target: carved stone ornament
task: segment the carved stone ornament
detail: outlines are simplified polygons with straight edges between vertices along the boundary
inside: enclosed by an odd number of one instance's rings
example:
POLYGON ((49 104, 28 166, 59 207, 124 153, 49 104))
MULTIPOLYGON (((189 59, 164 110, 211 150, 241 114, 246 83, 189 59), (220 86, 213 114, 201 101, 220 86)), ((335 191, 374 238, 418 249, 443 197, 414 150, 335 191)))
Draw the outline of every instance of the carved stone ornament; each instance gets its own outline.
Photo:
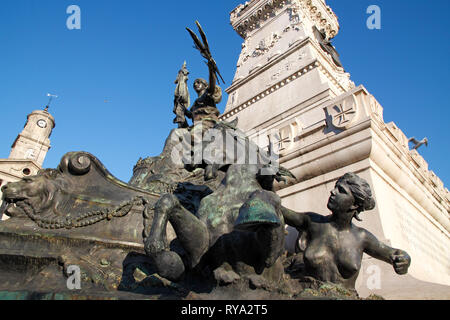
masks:
POLYGON ((328 113, 331 117, 331 121, 334 127, 344 130, 349 128, 353 124, 357 118, 358 112, 358 103, 356 98, 354 94, 352 94, 341 100, 334 103, 330 106, 326 108, 328 113))
POLYGON ((245 39, 251 32, 263 26, 272 16, 276 15, 281 11, 287 9, 291 9, 290 15, 291 19, 291 25, 286 27, 296 29, 300 23, 301 16, 305 16, 320 29, 324 29, 327 36, 330 39, 336 36, 339 30, 339 26, 336 15, 322 0, 254 0, 244 5, 240 5, 231 12, 230 17, 230 22, 239 35, 245 39))

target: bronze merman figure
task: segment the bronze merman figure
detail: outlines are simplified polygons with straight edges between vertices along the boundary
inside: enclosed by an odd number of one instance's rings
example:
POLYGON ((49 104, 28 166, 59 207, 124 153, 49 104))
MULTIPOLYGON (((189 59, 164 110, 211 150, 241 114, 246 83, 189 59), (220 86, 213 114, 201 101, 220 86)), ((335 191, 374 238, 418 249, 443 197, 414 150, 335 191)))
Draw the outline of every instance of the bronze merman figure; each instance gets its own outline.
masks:
POLYGON ((145 251, 153 260, 159 275, 173 281, 180 281, 188 270, 198 270, 203 272, 207 269, 213 271, 225 264, 229 264, 235 272, 250 268, 259 275, 266 269, 271 269, 279 259, 284 250, 284 225, 281 209, 281 200, 275 193, 265 189, 261 186, 258 165, 230 165, 225 177, 217 190, 201 199, 196 212, 192 212, 186 209, 176 195, 172 194, 163 195, 155 205, 153 222, 149 236, 145 241, 145 251), (168 221, 173 226, 180 247, 184 253, 172 248, 167 241, 166 230, 168 221))

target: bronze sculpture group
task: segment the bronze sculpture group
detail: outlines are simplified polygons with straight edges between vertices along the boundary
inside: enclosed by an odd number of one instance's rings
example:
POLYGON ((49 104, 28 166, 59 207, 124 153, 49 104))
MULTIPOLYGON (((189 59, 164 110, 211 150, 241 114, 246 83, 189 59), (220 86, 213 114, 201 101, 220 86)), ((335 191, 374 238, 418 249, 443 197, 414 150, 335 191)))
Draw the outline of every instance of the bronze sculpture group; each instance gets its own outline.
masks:
MULTIPOLYGON (((37 177, 10 184, 2 188, 6 208, 5 213, 13 217, 31 219, 42 228, 63 229, 79 228, 112 219, 120 219, 137 208, 143 212, 143 239, 145 251, 160 276, 174 282, 182 281, 191 273, 214 279, 218 283, 231 282, 235 279, 253 279, 257 277, 274 287, 281 282, 284 274, 283 263, 285 248, 285 225, 292 226, 299 231, 297 250, 305 267, 304 274, 321 281, 335 283, 353 290, 360 269, 363 253, 391 264, 397 274, 406 274, 411 261, 407 253, 381 243, 368 231, 353 224, 352 219, 360 220, 359 215, 362 211, 374 209, 375 205, 368 182, 351 172, 340 178, 331 192, 327 207, 333 214, 326 216, 310 212, 298 213, 283 207, 280 198, 273 190, 273 181, 293 176, 289 171, 276 165, 233 124, 220 121, 217 106, 223 96, 216 77, 221 77, 202 28, 197 24, 202 41, 188 28, 198 50, 207 61, 210 80, 196 79, 193 86, 198 96, 191 108, 187 82, 189 73, 185 62, 177 77, 173 111, 178 129, 173 129, 160 156, 140 160, 128 185, 114 179, 94 156, 86 153, 70 153, 64 157, 58 169, 41 171, 37 177), (248 150, 256 150, 260 161, 256 163, 238 164, 223 150, 215 150, 223 153, 223 163, 203 161, 199 163, 174 164, 170 159, 177 137, 184 135, 204 135, 210 128, 231 136, 248 150), (91 199, 86 205, 80 205, 80 193, 91 199), (105 201, 94 206, 94 193, 105 201), (174 234, 168 236, 169 225, 173 228, 174 234), (193 123, 190 127, 186 118, 192 119, 193 123), (49 190, 53 193, 49 199, 49 190)), ((202 142, 207 148, 211 142, 202 142)))

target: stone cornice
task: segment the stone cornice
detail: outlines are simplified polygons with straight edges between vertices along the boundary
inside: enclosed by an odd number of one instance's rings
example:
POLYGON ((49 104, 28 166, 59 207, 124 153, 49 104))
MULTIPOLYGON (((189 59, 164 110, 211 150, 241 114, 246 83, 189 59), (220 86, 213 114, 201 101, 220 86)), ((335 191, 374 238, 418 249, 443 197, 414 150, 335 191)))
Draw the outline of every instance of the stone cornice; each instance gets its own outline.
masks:
MULTIPOLYGON (((350 128, 332 136, 326 137, 302 148, 293 150, 280 158, 280 164, 297 174, 299 170, 308 172, 310 176, 327 173, 365 159, 373 161, 416 202, 421 204, 437 223, 448 232, 450 231, 449 214, 450 202, 446 196, 448 190, 437 187, 431 180, 432 171, 424 172, 416 167, 409 156, 409 152, 405 153, 398 149, 396 144, 386 133, 377 120, 367 117, 350 128), (326 152, 316 152, 331 144, 354 136, 351 144, 326 152), (302 158, 315 152, 316 156, 307 158, 297 167, 290 167, 289 162, 297 158, 302 158), (347 160, 335 164, 336 154, 347 154, 351 153, 353 157, 340 157, 341 160, 347 160), (421 199, 424 195, 429 199, 424 203, 421 199), (318 156, 322 165, 318 168, 315 163, 319 162, 318 156), (380 146, 386 146, 386 149, 380 149, 380 146), (419 183, 411 183, 414 179, 419 183)), ((277 190, 287 189, 293 186, 292 182, 286 185, 277 184, 277 190)))
POLYGON ((339 26, 337 17, 334 13, 331 8, 327 6, 323 0, 252 0, 251 2, 237 7, 230 14, 230 21, 233 27, 240 36, 245 39, 248 33, 259 27, 274 14, 278 11, 287 8, 291 8, 295 11, 302 11, 304 17, 308 17, 320 30, 324 29, 329 39, 336 36, 339 30, 339 26))
POLYGON ((406 145, 402 140, 403 132, 392 123, 385 124, 375 120, 373 128, 382 139, 385 145, 389 146, 389 150, 393 152, 402 163, 402 167, 408 168, 412 174, 434 198, 440 205, 444 207, 447 212, 450 212, 450 205, 449 192, 440 179, 436 176, 434 172, 428 169, 428 164, 416 150, 409 150, 409 148, 406 139, 406 145))
MULTIPOLYGON (((312 59, 299 69, 290 74, 268 88, 256 94, 251 98, 235 107, 223 113, 220 117, 223 121, 224 120, 234 115, 258 101, 266 97, 287 84, 297 79, 317 67, 339 90, 342 93, 354 86, 354 83, 349 80, 349 87, 345 88, 340 83, 327 67, 325 67, 321 61, 317 59, 312 59)), ((226 91, 229 93, 235 90, 243 84, 269 68, 269 67, 277 62, 277 59, 281 59, 284 57, 279 57, 272 62, 255 70, 248 76, 233 83, 226 91)), ((311 41, 310 39, 306 39, 305 42, 311 41)))
POLYGON ((331 8, 327 6, 324 0, 291 0, 298 4, 305 10, 309 17, 315 24, 319 30, 324 29, 329 39, 333 38, 337 35, 339 31, 339 27, 338 18, 331 8))
POLYGON ((249 2, 251 3, 241 4, 230 13, 230 22, 234 29, 241 37, 245 39, 247 35, 247 33, 258 26, 272 14, 277 6, 281 5, 283 7, 284 0, 253 0, 249 2))
POLYGON ((414 165, 409 153, 404 150, 399 150, 398 145, 393 142, 382 126, 380 127, 378 121, 373 121, 372 129, 377 137, 381 139, 382 143, 373 144, 371 155, 371 159, 394 181, 410 195, 417 203, 421 203, 425 210, 430 213, 433 218, 448 231, 450 231, 449 215, 450 203, 447 197, 448 191, 442 187, 438 187, 432 182, 431 178, 432 172, 424 169, 418 168, 414 165), (377 151, 374 147, 378 148, 383 145, 387 146, 388 150, 394 153, 394 157, 385 151, 377 151), (421 197, 429 195, 430 202, 425 201, 421 201, 421 197), (410 178, 417 179, 418 183, 414 184, 408 183, 410 178), (388 160, 393 161, 393 166, 388 160))
POLYGON ((362 84, 350 92, 356 93, 362 90, 367 97, 364 101, 365 106, 369 112, 369 116, 372 122, 371 128, 377 133, 377 136, 381 137, 384 145, 388 146, 390 151, 394 153, 395 155, 403 164, 398 167, 408 168, 412 174, 428 191, 443 208, 450 213, 450 193, 436 174, 428 168, 428 164, 424 158, 415 150, 409 150, 408 139, 405 135, 393 122, 387 123, 383 122, 383 109, 372 95, 368 92, 362 84))
POLYGON ((284 156, 280 158, 280 164, 282 164, 311 152, 318 149, 322 148, 330 144, 345 138, 363 130, 370 128, 371 124, 367 119, 359 123, 351 128, 340 133, 336 135, 328 137, 324 137, 324 138, 312 144, 307 146, 300 149, 294 150, 284 156))
MULTIPOLYGON (((318 65, 319 69, 330 81, 337 89, 341 94, 356 87, 355 86, 354 82, 350 80, 350 75, 344 71, 340 72, 332 62, 330 57, 322 51, 316 41, 315 41, 309 37, 292 43, 290 48, 282 54, 276 55, 268 60, 265 64, 254 67, 246 77, 236 79, 225 91, 229 94, 237 89, 244 84, 257 76, 293 53, 308 45, 312 45, 319 54, 318 59, 313 61, 318 61, 318 65)), ((291 75, 275 84, 273 87, 287 79, 292 80, 296 78, 291 75)), ((242 109, 240 104, 231 110, 227 110, 222 116, 226 115, 230 112, 238 108, 242 109)), ((300 69, 308 68, 311 62, 307 62, 306 66, 300 69)), ((256 94, 254 98, 259 97, 256 94)), ((270 92, 274 91, 269 88, 270 92)), ((243 104, 249 104, 247 102, 243 104)), ((253 98, 249 100, 252 101, 253 98)))

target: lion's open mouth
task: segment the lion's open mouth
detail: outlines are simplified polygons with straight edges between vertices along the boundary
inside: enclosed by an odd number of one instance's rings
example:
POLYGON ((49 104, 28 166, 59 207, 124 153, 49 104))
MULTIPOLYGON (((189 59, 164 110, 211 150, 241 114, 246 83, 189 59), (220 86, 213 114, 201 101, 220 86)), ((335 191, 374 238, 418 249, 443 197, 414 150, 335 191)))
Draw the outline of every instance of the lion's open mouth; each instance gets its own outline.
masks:
POLYGON ((4 196, 4 200, 6 204, 6 206, 4 212, 7 216, 13 217, 15 216, 24 214, 23 209, 18 206, 17 204, 22 202, 26 200, 26 198, 20 197, 15 197, 13 198, 4 196))

